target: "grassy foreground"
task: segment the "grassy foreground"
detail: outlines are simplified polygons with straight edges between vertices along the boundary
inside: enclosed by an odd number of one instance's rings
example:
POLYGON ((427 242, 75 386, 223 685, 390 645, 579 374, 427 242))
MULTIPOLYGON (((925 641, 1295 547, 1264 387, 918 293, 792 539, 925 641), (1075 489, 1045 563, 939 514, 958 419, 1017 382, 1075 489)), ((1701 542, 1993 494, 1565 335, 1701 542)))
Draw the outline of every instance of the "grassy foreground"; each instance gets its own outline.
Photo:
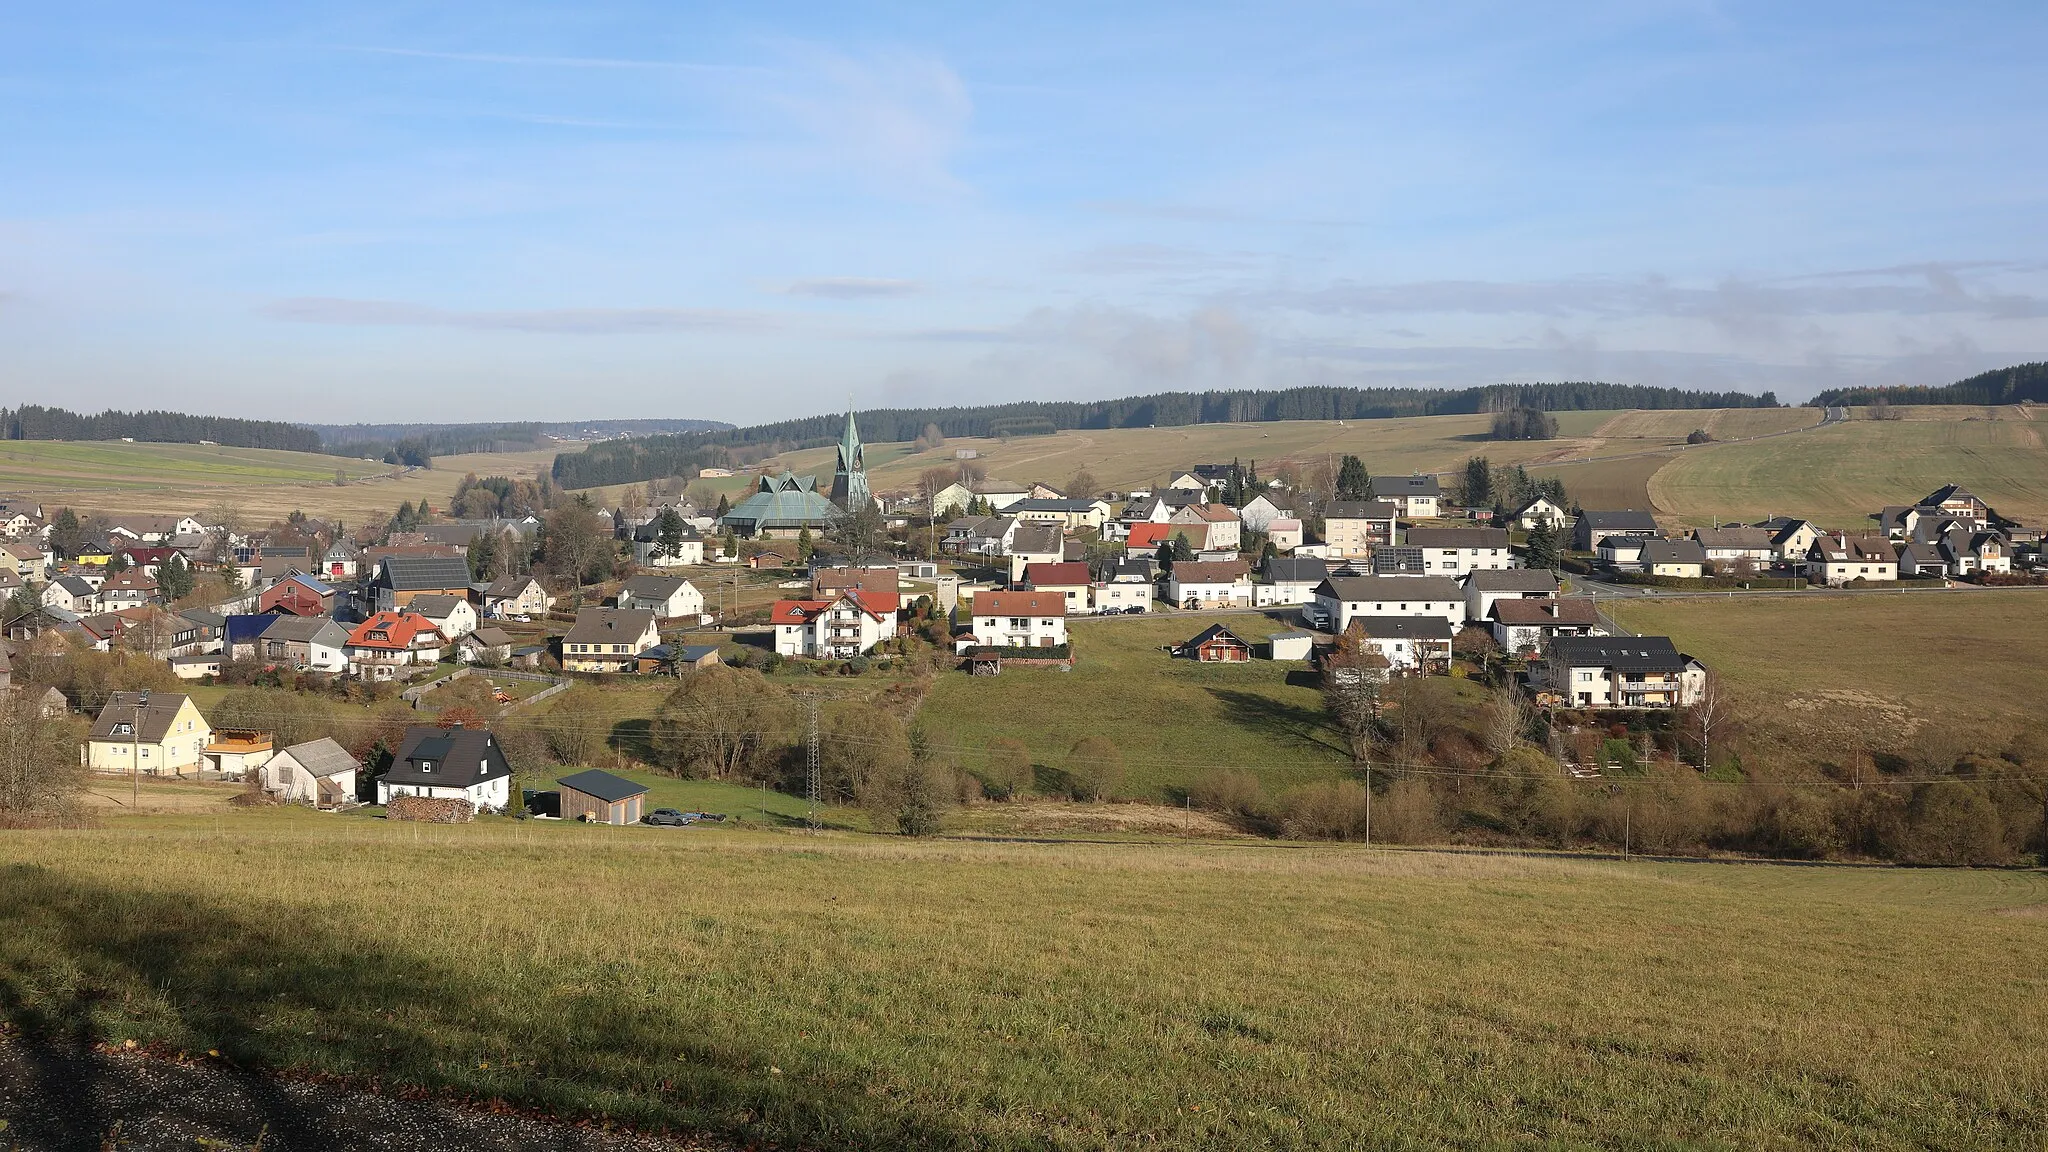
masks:
POLYGON ((758 1138, 837 1148, 1692 1146, 1736 1148, 2036 1147, 2048 1120, 2048 982, 2037 959, 2048 944, 2048 880, 2037 874, 1611 863, 1287 847, 972 845, 763 834, 711 837, 495 823, 449 829, 257 811, 0 837, 0 1011, 28 1036, 158 1040, 246 1065, 307 1069, 758 1138))

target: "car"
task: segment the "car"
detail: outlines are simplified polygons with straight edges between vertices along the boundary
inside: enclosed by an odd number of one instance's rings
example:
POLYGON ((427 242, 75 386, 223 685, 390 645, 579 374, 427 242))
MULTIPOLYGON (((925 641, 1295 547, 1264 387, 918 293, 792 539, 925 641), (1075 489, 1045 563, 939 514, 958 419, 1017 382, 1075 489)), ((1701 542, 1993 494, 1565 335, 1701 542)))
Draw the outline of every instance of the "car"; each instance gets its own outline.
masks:
POLYGON ((695 822, 694 814, 685 814, 676 809, 663 807, 655 809, 643 816, 642 822, 652 826, 664 826, 683 827, 695 822))

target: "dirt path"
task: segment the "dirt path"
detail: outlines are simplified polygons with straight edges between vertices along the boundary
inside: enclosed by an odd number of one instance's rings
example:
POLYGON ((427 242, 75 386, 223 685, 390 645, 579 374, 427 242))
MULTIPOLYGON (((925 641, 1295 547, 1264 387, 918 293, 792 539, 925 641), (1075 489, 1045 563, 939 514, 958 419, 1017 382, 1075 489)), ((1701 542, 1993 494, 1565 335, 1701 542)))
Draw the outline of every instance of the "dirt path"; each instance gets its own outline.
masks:
POLYGON ((309 1150, 399 1150, 425 1152, 544 1150, 608 1152, 651 1152, 674 1149, 731 1149, 729 1144, 660 1141, 501 1113, 465 1110, 434 1102, 399 1100, 345 1088, 272 1079, 211 1064, 194 1064, 45 1043, 18 1036, 0 1036, 0 1150, 7 1152, 101 1152, 190 1152, 202 1148, 243 1150, 259 1145, 266 1152, 309 1150))

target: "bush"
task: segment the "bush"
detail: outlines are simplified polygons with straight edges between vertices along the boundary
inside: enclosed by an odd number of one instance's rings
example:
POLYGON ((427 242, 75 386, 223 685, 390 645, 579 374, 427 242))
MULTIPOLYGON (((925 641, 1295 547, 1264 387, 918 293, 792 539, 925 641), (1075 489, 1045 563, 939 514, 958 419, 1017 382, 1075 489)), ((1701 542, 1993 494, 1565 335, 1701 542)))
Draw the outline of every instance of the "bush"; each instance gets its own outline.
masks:
POLYGON ((1686 442, 1691 445, 1705 444, 1713 441, 1713 436, 1704 429, 1695 429, 1686 437, 1686 442))
POLYGON ((992 741, 986 751, 986 764, 982 778, 984 786, 992 797, 1004 800, 1013 800, 1029 791, 1034 781, 1033 766, 1027 749, 1020 741, 1005 738, 992 741))
POLYGON ((1286 836, 1299 839, 1355 840, 1366 838, 1370 805, 1365 787, 1346 780, 1300 786, 1288 792, 1282 801, 1281 829, 1286 836))
POLYGON ((1904 832, 1897 857, 1907 863, 1941 865, 1994 865, 2008 863, 2009 857, 1999 813, 1989 799, 1976 788, 1961 781, 1950 780, 1925 785, 1916 790, 1907 807, 1904 832))
POLYGON ((1102 736, 1088 736, 1077 742, 1069 751, 1066 766, 1075 799, 1098 801, 1108 799, 1122 787, 1124 770, 1121 752, 1113 742, 1102 736))
POLYGON ((1204 774, 1195 781, 1188 791, 1189 802, 1202 810, 1227 816, 1249 819, 1263 818, 1266 811, 1266 800, 1260 780, 1251 773, 1239 770, 1215 769, 1204 774))

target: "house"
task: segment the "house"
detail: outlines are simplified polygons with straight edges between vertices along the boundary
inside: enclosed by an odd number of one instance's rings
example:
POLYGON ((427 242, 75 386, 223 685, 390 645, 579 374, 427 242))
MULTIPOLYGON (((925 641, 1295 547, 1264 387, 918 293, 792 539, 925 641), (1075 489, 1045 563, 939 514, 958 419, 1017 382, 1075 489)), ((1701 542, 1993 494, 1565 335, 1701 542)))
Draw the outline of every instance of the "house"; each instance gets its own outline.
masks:
POLYGON ((1172 474, 1165 488, 1178 491, 1204 494, 1210 486, 1209 482, 1194 471, 1184 471, 1172 474))
POLYGON ((1899 576, 1925 578, 1952 575, 1951 559, 1941 542, 1926 543, 1912 542, 1904 545, 1897 554, 1899 576))
POLYGON ((988 556, 1004 555, 1008 550, 1017 526, 1015 519, 1003 516, 970 516, 958 518, 947 524, 942 548, 952 554, 988 556))
POLYGON ((98 589, 97 604, 101 611, 109 612, 142 607, 158 599, 159 589, 155 580, 139 572, 131 570, 114 574, 106 579, 98 589))
POLYGON ((147 543, 161 543, 177 536, 196 536, 208 532, 208 526, 192 516, 155 515, 151 516, 128 516, 108 521, 109 535, 147 543))
POLYGON ((1374 548, 1394 543, 1396 520, 1400 514, 1399 506, 1389 501, 1339 501, 1329 502, 1324 511, 1324 541, 1338 555, 1363 557, 1369 555, 1374 548))
POLYGON ((1199 551, 1236 550, 1241 544, 1241 524, 1236 510, 1227 504, 1208 504, 1190 505, 1173 514, 1168 522, 1175 534, 1186 533, 1192 547, 1199 551))
POLYGON ((509 803, 512 769, 501 746, 487 730, 461 727, 449 728, 409 726, 390 767, 376 782, 377 803, 387 805, 398 796, 464 800, 478 811, 502 811, 509 803))
POLYGON ((896 594, 849 590, 836 598, 776 602, 771 609, 770 623, 775 632, 776 651, 781 655, 825 659, 845 659, 864 654, 897 634, 899 626, 900 598, 896 594))
POLYGON ((176 692, 111 692, 89 732, 84 757, 89 770, 103 772, 139 772, 146 775, 180 775, 201 770, 204 750, 211 741, 212 729, 188 696, 176 692))
POLYGON ((1278 661, 1309 661, 1314 655, 1315 633, 1303 630, 1292 630, 1273 634, 1268 637, 1269 647, 1269 658, 1278 661))
POLYGON ((16 593, 24 589, 29 585, 16 573, 12 566, 0 566, 0 602, 10 598, 16 593))
MULTIPOLYGON (((321 617, 275 616, 253 641, 256 658, 298 669, 332 673, 344 672, 348 666, 349 630, 332 619, 321 617)), ((233 619, 266 619, 261 615, 254 617, 237 617, 233 619)))
POLYGON ((1091 589, 1091 604, 1095 611, 1102 613, 1149 612, 1154 594, 1152 562, 1144 556, 1128 556, 1102 561, 1091 589))
POLYGON ((1262 493, 1244 504, 1239 511, 1239 518, 1245 528, 1255 532, 1267 533, 1273 521, 1294 516, 1292 510, 1282 508, 1267 495, 1262 493))
POLYGON ((671 665, 677 672, 690 671, 699 671, 721 665, 723 661, 719 646, 715 644, 700 644, 676 646, 671 661, 671 665))
POLYGON ((1400 515, 1411 519, 1432 518, 1438 516, 1442 493, 1439 482, 1434 475, 1413 475, 1409 476, 1377 476, 1370 479, 1370 494, 1373 500, 1393 503, 1399 510, 1400 515))
POLYGON ((1124 542, 1127 555, 1155 555, 1160 546, 1170 540, 1173 526, 1164 522, 1143 522, 1130 525, 1124 542))
POLYGON ((259 613, 277 613, 311 617, 332 617, 335 605, 335 590, 329 585, 311 576, 301 574, 290 576, 264 590, 259 597, 257 606, 259 613))
POLYGON ((258 555, 252 557, 257 565, 257 576, 249 583, 251 587, 266 589, 295 575, 308 575, 313 566, 307 547, 286 549, 265 549, 258 555))
POLYGON ((362 551, 346 541, 338 539, 323 551, 315 563, 317 574, 327 580, 353 580, 359 575, 362 560, 362 551))
MULTIPOLYGON (((705 603, 703 595, 690 581, 677 577, 647 574, 629 578, 624 584, 618 597, 618 607, 622 609, 651 611, 657 620, 676 619, 695 619, 703 614, 705 603)), ((893 587, 894 574, 890 574, 893 587)))
POLYGON ((440 595, 467 598, 471 576, 467 560, 460 556, 406 555, 387 555, 379 561, 375 572, 363 588, 364 597, 372 612, 388 612, 409 607, 415 597, 423 595, 440 595))
POLYGON ((97 591, 87 579, 79 576, 65 576, 52 581, 43 588, 39 601, 44 607, 60 609, 81 615, 97 611, 97 591))
POLYGON ((1652 540, 1661 540, 1663 537, 1650 537, 1622 534, 1612 534, 1601 539, 1595 552, 1598 562, 1612 571, 1621 572, 1640 572, 1644 570, 1642 560, 1645 545, 1652 540))
POLYGON ((1510 526, 1525 531, 1533 531, 1540 527, 1548 527, 1554 531, 1561 530, 1569 524, 1571 517, 1567 511, 1545 496, 1538 496, 1526 502, 1509 514, 1508 519, 1510 526))
POLYGON ((1059 526, 1050 524, 1029 524, 1020 522, 1015 527, 1007 553, 1009 564, 1009 583, 1014 585, 1022 582, 1025 568, 1032 563, 1057 563, 1065 559, 1063 530, 1059 526))
POLYGON ((1255 603, 1259 606, 1303 604, 1312 601, 1315 589, 1330 575, 1326 560, 1315 557, 1275 557, 1267 561, 1262 571, 1263 581, 1255 590, 1255 603))
POLYGON ((1174 649, 1175 655, 1203 662, 1249 662, 1252 657, 1251 645, 1219 623, 1210 627, 1174 649))
POLYGON ((562 640, 562 664, 566 671, 592 673, 615 673, 634 672, 639 654, 661 642, 654 611, 642 608, 583 608, 578 610, 575 623, 562 640))
POLYGON ((1895 582, 1898 575, 1898 559, 1889 540, 1882 537, 1854 538, 1838 534, 1820 536, 1809 551, 1807 559, 1808 583, 1836 587, 1856 582, 1895 582))
POLYGON ((447 646, 447 639, 425 618, 410 612, 382 611, 372 615, 351 632, 346 647, 349 674, 367 680, 390 680, 405 666, 439 662, 447 646))
POLYGON ((174 556, 178 556, 182 561, 182 554, 175 548, 136 545, 117 549, 111 558, 111 562, 124 562, 128 570, 156 579, 160 568, 174 556))
POLYGON ((1296 518, 1278 517, 1269 521, 1265 530, 1268 540, 1274 547, 1277 552, 1284 553, 1292 552, 1303 544, 1305 537, 1302 521, 1296 518))
POLYGON ((202 770, 214 773, 227 780, 242 780, 251 772, 259 769, 273 757, 274 742, 271 732, 242 729, 216 729, 202 752, 202 770))
POLYGON ((1453 628, 1462 622, 1466 613, 1464 594, 1455 579, 1439 576, 1412 577, 1400 576, 1331 576, 1318 587, 1311 602, 1304 606, 1304 613, 1311 624, 1339 634, 1347 630, 1354 619, 1362 617, 1409 616, 1440 616, 1453 628))
POLYGON ((492 582, 483 594, 484 616, 492 618, 539 615, 546 612, 554 602, 539 582, 530 576, 503 576, 492 582))
POLYGON ((1068 643, 1066 599, 1061 594, 1039 591, 983 591, 973 597, 968 614, 973 645, 982 647, 1026 649, 1058 648, 1068 643))
POLYGON ((1406 546, 1421 549, 1424 575, 1460 577, 1470 572, 1485 570, 1504 570, 1514 567, 1507 530, 1495 528, 1452 527, 1448 528, 1412 528, 1407 532, 1406 546))
POLYGON ((882 593, 896 593, 900 587, 901 571, 892 564, 874 566, 852 566, 816 568, 812 576, 813 598, 830 599, 845 591, 854 589, 882 593))
POLYGON ((638 526, 632 530, 632 548, 634 561, 643 566, 663 568, 704 564, 704 541, 701 535, 687 525, 682 526, 680 536, 667 547, 660 542, 660 523, 658 519, 638 526))
POLYGON ((1167 598, 1172 604, 1189 609, 1221 607, 1250 607, 1254 599, 1249 566, 1244 560, 1210 561, 1177 561, 1167 575, 1167 598))
POLYGON ((556 780, 560 791, 560 815, 562 819, 622 826, 638 824, 644 814, 643 807, 648 788, 607 772, 590 769, 556 780))
POLYGON ((1362 647, 1370 648, 1386 661, 1389 672, 1424 674, 1437 669, 1447 669, 1451 658, 1454 632, 1452 623, 1439 616, 1429 615, 1377 616, 1361 615, 1353 618, 1344 630, 1358 639, 1362 647))
POLYGON ((221 653, 201 654, 172 655, 167 662, 174 676, 186 680, 200 680, 209 676, 216 677, 220 675, 225 657, 221 653))
POLYGON ((1989 505, 1958 485, 1948 484, 1938 489, 1918 502, 1918 508, 1932 509, 1963 522, 1972 529, 1979 530, 1995 527, 1999 519, 1989 505))
POLYGON ((1699 541, 1690 538, 1672 539, 1657 538, 1642 541, 1638 561, 1643 572, 1659 577, 1698 578, 1704 576, 1707 559, 1705 551, 1699 541))
POLYGON ((475 629, 479 622, 478 614, 465 595, 419 594, 411 599, 407 609, 432 623, 445 638, 452 641, 475 629))
POLYGON ((934 493, 931 503, 930 514, 934 520, 950 515, 966 514, 977 498, 983 500, 992 511, 999 513, 1017 503, 1030 497, 1030 489, 1004 481, 985 480, 972 482, 954 482, 934 493))
POLYGON ((1565 707, 1588 708, 1670 709, 1696 704, 1705 686, 1706 670, 1698 661, 1677 651, 1668 636, 1588 636, 1561 636, 1552 641, 1544 662, 1531 669, 1531 686, 1552 693, 1565 707))
POLYGON ((1105 501, 1097 499, 1030 498, 1009 505, 1003 509, 1004 514, 1025 523, 1049 523, 1058 525, 1067 531, 1093 530, 1100 533, 1111 518, 1111 506, 1105 501))
POLYGON ((20 540, 0 545, 0 563, 12 568, 22 580, 33 583, 40 582, 46 578, 49 562, 49 558, 40 546, 30 541, 20 540))
POLYGON ((1059 595, 1063 597, 1069 615, 1077 615, 1092 610, 1093 577, 1086 562, 1064 562, 1029 564, 1025 569, 1023 585, 1028 590, 1059 595))
MULTIPOLYGON (((1146 524, 1165 524, 1169 522, 1174 512, 1180 508, 1200 501, 1183 499, 1180 503, 1176 503, 1161 495, 1150 495, 1141 497, 1133 496, 1118 517, 1119 523, 1127 534, 1135 526, 1146 524)), ((1175 495, 1186 497, 1188 493, 1182 492, 1175 495)))
POLYGON ((226 617, 206 609, 188 608, 177 613, 173 626, 177 631, 176 644, 194 653, 218 651, 225 631, 226 617))
POLYGON ((462 636, 455 646, 456 658, 463 663, 503 664, 510 660, 514 642, 511 636, 495 625, 485 624, 462 636))
POLYGON ((1495 640, 1506 653, 1515 654, 1543 651, 1554 637, 1599 634, 1602 630, 1595 603, 1588 599, 1535 598, 1531 599, 1501 599, 1490 606, 1488 622, 1495 640))
POLYGON ((260 784, 263 790, 289 803, 305 803, 322 810, 331 810, 348 806, 356 802, 359 774, 363 766, 334 739, 324 737, 283 749, 261 767, 260 784))
POLYGON ((1476 571, 1467 576, 1463 584, 1466 622, 1482 623, 1489 620, 1493 604, 1506 599, 1555 597, 1560 589, 1557 577, 1547 570, 1513 569, 1476 571))
POLYGON ((1758 527, 1697 528, 1690 538, 1702 548, 1704 562, 1712 564, 1717 573, 1752 572, 1768 567, 1778 559, 1778 548, 1769 529, 1758 527))
POLYGON ((1619 510, 1582 510, 1573 526, 1571 550, 1581 552, 1597 552, 1605 539, 1615 536, 1650 538, 1663 535, 1651 513, 1632 509, 1619 510))

